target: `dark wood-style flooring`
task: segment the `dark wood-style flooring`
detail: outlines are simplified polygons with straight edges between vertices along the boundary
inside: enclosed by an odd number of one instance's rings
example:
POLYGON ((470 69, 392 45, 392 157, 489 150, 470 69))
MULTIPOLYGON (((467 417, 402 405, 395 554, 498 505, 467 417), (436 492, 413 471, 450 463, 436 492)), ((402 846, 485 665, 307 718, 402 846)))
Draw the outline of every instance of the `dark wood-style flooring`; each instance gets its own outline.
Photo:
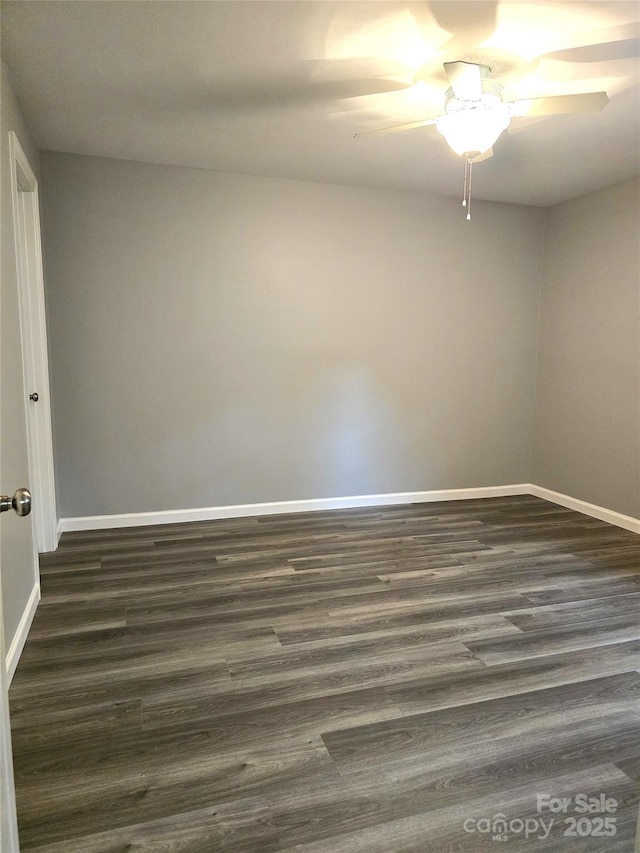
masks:
POLYGON ((292 853, 441 853, 445 851, 633 851, 637 820, 640 761, 640 537, 530 496, 277 516, 63 535, 59 550, 41 559, 43 597, 10 691, 15 769, 22 850, 43 853, 292 853), (563 835, 581 816, 573 799, 566 813, 536 812, 537 793, 573 798, 579 793, 616 800, 615 813, 587 813, 578 835, 563 835), (507 840, 499 842, 482 829, 500 812, 510 823, 507 840), (553 817, 547 838, 522 828, 553 817))

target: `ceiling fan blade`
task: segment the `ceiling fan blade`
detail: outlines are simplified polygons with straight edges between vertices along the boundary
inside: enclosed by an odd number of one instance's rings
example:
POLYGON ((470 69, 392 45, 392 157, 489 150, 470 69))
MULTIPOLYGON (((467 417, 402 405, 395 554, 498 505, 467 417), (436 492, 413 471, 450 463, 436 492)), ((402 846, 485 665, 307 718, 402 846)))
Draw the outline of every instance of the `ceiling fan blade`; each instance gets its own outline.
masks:
POLYGON ((578 63, 593 63, 613 61, 622 59, 637 58, 640 54, 640 22, 634 21, 623 25, 606 28, 581 35, 582 45, 554 51, 542 55, 540 59, 578 63))
POLYGON ((408 88, 412 84, 391 79, 364 78, 358 79, 326 81, 282 80, 273 79, 239 84, 211 91, 207 89, 198 94, 190 93, 176 97, 182 107, 192 112, 196 110, 227 112, 270 110, 276 108, 307 107, 371 95, 376 95, 408 88))
POLYGON ((638 58, 640 54, 640 38, 635 37, 621 40, 588 45, 551 52, 543 55, 540 59, 546 59, 578 63, 589 63, 606 62, 621 59, 638 58))
POLYGON ((303 98, 305 89, 315 99, 345 99, 398 91, 409 87, 414 83, 412 73, 409 67, 397 62, 372 58, 360 58, 356 59, 307 61, 301 68, 305 73, 297 88, 291 81, 289 94, 292 101, 298 92, 303 98))
POLYGON ((472 158, 468 158, 470 163, 475 164, 482 162, 492 157, 494 153, 493 148, 489 148, 487 151, 472 158))
MULTIPOLYGON (((315 98, 330 100, 338 100, 386 93, 405 89, 410 87, 411 83, 389 79, 365 79, 358 80, 331 81, 312 83, 300 90, 300 95, 303 100, 305 91, 315 98)), ((290 100, 294 100, 295 93, 291 92, 290 100)))
POLYGON ((419 121, 372 130, 358 132, 353 136, 358 137, 365 135, 382 134, 400 132, 436 124, 437 119, 432 118, 419 121))
MULTIPOLYGON (((496 29, 497 21, 497 9, 498 3, 493 0, 457 0, 453 3, 448 0, 433 0, 428 5, 429 10, 440 28, 450 33, 452 37, 446 45, 446 52, 450 54, 456 51, 461 52, 480 45, 490 37, 496 29)), ((419 12, 414 12, 415 17, 419 21, 419 12)))
POLYGON ((462 100, 479 100, 482 95, 482 78, 487 75, 482 71, 488 67, 472 63, 461 61, 454 62, 445 62, 443 65, 453 91, 456 97, 462 100))
POLYGON ((553 96, 528 99, 521 99, 511 102, 514 116, 526 117, 530 116, 549 115, 600 111, 610 102, 606 92, 593 92, 590 93, 553 96))
MULTIPOLYGON (((400 63, 372 58, 362 58, 355 60, 302 60, 286 64, 274 74, 258 77, 236 78, 217 82, 201 81, 200 91, 174 91, 175 98, 180 100, 181 107, 190 111, 199 110, 229 112, 270 110, 276 108, 314 107, 321 104, 402 90, 410 87, 414 83, 412 70, 400 63)), ((163 89, 160 100, 163 104, 166 93, 163 89)))

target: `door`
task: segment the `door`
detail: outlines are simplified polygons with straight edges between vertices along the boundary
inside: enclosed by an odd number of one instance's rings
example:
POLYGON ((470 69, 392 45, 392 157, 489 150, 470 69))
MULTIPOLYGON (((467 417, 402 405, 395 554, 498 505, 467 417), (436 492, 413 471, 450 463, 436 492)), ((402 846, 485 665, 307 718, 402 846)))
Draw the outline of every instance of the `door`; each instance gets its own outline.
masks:
MULTIPOLYGON (((33 466, 47 455, 39 455, 42 446, 33 447, 30 421, 37 422, 29 414, 29 382, 47 380, 42 395, 48 409, 48 378, 29 350, 29 345, 44 340, 44 354, 46 358, 46 336, 41 332, 44 328, 44 301, 38 290, 42 291, 42 274, 40 254, 39 218, 35 177, 16 137, 4 131, 1 140, 1 232, 0 320, 2 363, 0 367, 0 491, 10 494, 16 487, 27 485, 39 490, 40 477, 32 475, 33 466), (30 343, 23 335, 30 317, 36 318, 30 343), (36 283, 35 290, 20 292, 26 282, 36 283)), ((19 657, 39 595, 39 584, 36 542, 49 529, 49 546, 53 543, 55 526, 43 511, 37 525, 32 526, 29 519, 17 518, 12 511, 0 516, 0 853, 19 853, 10 731, 8 696, 10 677, 19 657)), ((52 469, 44 462, 44 475, 53 487, 52 469)), ((55 502, 50 502, 46 510, 55 513, 55 502)), ((1 504, 5 508, 12 507, 9 499, 1 504)), ((5 120, 5 102, 3 97, 3 124, 5 120)), ((44 413, 45 424, 51 415, 44 413)))
POLYGON ((38 553, 56 550, 58 542, 50 400, 49 389, 48 355, 37 179, 15 133, 9 132, 9 150, 12 202, 16 251, 16 268, 18 289, 28 446, 29 470, 29 484, 34 496, 34 514, 33 523, 38 553))
MULTIPOLYGON (((18 853, 19 849, 11 743, 8 698, 9 681, 6 664, 4 613, 2 595, 2 564, 0 560, 0 849, 1 853, 18 853)), ((0 484, 3 471, 0 466, 0 484)), ((2 527, 0 523, 0 541, 2 534, 2 527)), ((3 438, 0 433, 0 443, 3 438)))

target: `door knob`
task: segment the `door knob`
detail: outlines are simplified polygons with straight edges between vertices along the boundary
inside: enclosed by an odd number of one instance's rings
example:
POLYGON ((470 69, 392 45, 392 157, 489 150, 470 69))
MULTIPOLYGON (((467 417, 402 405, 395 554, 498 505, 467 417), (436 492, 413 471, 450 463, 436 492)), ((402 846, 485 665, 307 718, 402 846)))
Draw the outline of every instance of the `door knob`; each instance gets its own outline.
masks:
POLYGON ((34 392, 29 395, 29 399, 34 402, 38 402, 39 398, 39 396, 37 392, 34 392))
POLYGON ((25 488, 20 488, 14 493, 13 497, 5 496, 0 496, 0 512, 5 512, 12 508, 20 516, 25 516, 29 514, 31 510, 32 499, 30 491, 25 488))

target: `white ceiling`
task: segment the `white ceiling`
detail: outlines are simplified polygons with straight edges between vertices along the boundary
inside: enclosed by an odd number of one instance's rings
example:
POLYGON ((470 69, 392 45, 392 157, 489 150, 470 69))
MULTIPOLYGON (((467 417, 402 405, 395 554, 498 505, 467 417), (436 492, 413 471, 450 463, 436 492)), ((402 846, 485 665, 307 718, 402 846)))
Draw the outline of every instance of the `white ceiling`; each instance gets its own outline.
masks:
POLYGON ((2 55, 37 142, 44 149, 334 183, 406 189, 453 196, 461 193, 463 165, 432 126, 403 133, 353 139, 355 132, 440 114, 447 85, 442 69, 443 59, 485 60, 511 96, 524 97, 607 90, 611 101, 602 112, 518 119, 496 144, 494 157, 474 169, 474 197, 546 206, 628 178, 640 172, 640 66, 637 45, 640 4, 633 2, 459 2, 333 2, 261 0, 150 2, 55 1, 2 3, 2 55), (541 58, 543 54, 585 46, 582 50, 541 58), (378 93, 404 84, 407 88, 378 93))

